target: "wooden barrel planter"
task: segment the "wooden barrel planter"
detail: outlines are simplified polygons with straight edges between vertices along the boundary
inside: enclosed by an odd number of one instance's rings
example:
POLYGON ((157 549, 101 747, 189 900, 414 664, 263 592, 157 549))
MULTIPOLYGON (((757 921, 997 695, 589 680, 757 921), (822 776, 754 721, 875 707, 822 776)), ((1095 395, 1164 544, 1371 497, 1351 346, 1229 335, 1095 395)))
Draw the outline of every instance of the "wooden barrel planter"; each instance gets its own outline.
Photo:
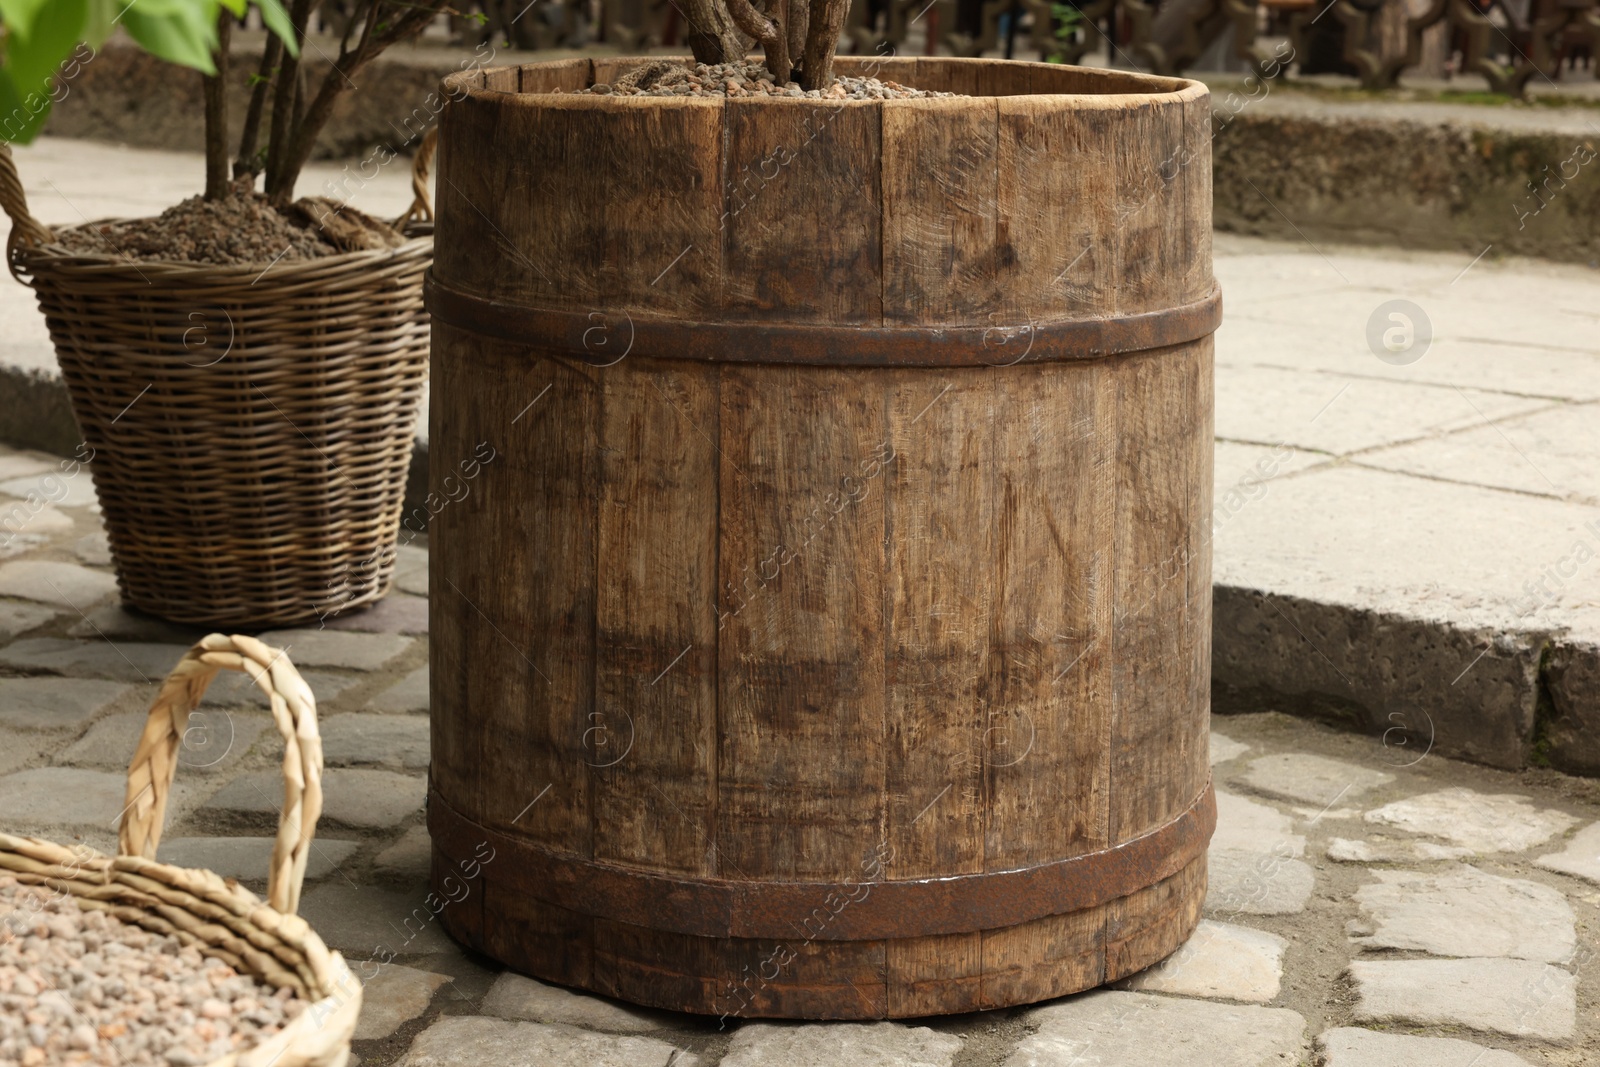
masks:
POLYGON ((434 491, 453 500, 432 520, 432 831, 442 923, 461 941, 536 977, 650 1005, 699 1013, 817 1018, 911 1017, 1027 1003, 1092 987, 1150 966, 1180 946, 1198 921, 1215 812, 1208 774, 1212 353, 1221 300, 1211 272, 1210 108, 1201 84, 1133 74, 978 59, 839 59, 840 68, 965 97, 853 102, 571 95, 640 61, 579 59, 456 76, 442 127, 438 238, 427 298, 432 318, 434 491), (465 481, 456 462, 493 455, 465 481))

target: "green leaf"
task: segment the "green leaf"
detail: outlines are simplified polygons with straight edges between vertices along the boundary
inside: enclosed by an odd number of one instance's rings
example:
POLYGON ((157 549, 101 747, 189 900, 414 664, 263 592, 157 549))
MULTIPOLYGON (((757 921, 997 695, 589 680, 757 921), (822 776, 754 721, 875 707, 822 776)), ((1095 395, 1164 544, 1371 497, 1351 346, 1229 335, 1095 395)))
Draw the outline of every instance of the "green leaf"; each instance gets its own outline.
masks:
POLYGON ((199 70, 208 75, 216 73, 212 55, 216 45, 215 2, 192 4, 173 9, 170 13, 147 13, 145 6, 148 0, 141 0, 138 6, 128 8, 121 22, 131 37, 142 47, 156 57, 199 70))
POLYGON ((219 0, 220 4, 237 17, 242 19, 247 9, 247 0, 219 0))
POLYGON ((255 5, 261 14, 264 25, 284 42, 285 50, 292 56, 298 56, 297 34, 289 15, 279 0, 254 0, 255 5))
POLYGON ((51 102, 49 96, 36 91, 32 93, 20 92, 6 70, 0 69, 0 139, 10 143, 29 143, 34 139, 49 113, 51 102))
POLYGON ((98 50, 113 31, 123 10, 127 5, 127 0, 90 0, 83 39, 91 48, 98 50))
POLYGON ((80 40, 88 19, 87 0, 54 0, 49 17, 37 20, 30 36, 24 38, 15 37, 7 40, 5 52, 6 69, 16 89, 24 95, 32 91, 48 92, 50 80, 80 40))
POLYGON ((35 28, 35 23, 49 0, 0 0, 0 16, 10 33, 25 39, 31 38, 35 28))

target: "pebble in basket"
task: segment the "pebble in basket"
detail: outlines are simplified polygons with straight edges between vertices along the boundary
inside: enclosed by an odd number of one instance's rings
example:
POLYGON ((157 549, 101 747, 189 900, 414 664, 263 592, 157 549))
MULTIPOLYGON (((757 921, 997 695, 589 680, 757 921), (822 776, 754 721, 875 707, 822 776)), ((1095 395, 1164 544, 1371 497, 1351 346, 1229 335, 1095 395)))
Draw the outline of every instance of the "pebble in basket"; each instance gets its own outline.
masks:
MULTIPOLYGON (((321 809, 321 745, 312 692, 283 654, 250 637, 212 634, 189 650, 160 688, 130 766, 126 807, 119 828, 119 855, 112 857, 43 840, 0 834, 0 876, 67 898, 90 916, 105 915, 175 942, 281 993, 287 989, 302 1007, 285 1026, 253 1047, 233 1049, 207 1067, 344 1067, 361 1005, 361 987, 340 954, 332 951, 296 912, 310 845, 321 809), (271 855, 266 900, 210 871, 177 867, 155 860, 184 728, 218 669, 244 671, 268 695, 275 724, 284 741, 284 803, 271 855)), ((52 1062, 136 1062, 129 1054, 140 1046, 138 1027, 84 1033, 77 1059, 52 1062), (102 1039, 118 1057, 109 1061, 88 1059, 83 1049, 98 1047, 102 1039)), ((20 939, 0 940, 0 972, 4 972, 8 951, 18 951, 20 939)), ((43 994, 67 1011, 75 1010, 64 988, 43 994)), ((50 1063, 37 1053, 19 1059, 27 1067, 50 1063)), ((173 1019, 146 1023, 172 1030, 173 1019)), ((50 914, 29 921, 56 922, 62 917, 50 914)))

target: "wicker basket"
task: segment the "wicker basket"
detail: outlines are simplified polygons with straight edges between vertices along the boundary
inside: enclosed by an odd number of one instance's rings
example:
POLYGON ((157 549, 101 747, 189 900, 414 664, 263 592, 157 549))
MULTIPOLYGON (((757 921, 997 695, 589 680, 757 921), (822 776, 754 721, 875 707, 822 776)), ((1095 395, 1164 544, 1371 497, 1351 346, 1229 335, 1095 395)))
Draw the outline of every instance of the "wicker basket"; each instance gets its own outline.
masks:
MULTIPOLYGON (((432 257, 432 236, 414 238, 397 249, 349 253, 309 261, 225 267, 68 252, 29 214, 8 146, 0 154, 0 204, 13 220, 7 263, 38 296, 86 447, 124 600, 167 619, 200 624, 289 624, 324 617, 382 598, 393 580, 397 534, 413 447, 415 420, 426 378, 429 326, 420 284, 432 257)), ((431 219, 425 184, 428 151, 417 154, 419 201, 407 215, 431 219)))
POLYGON ((212 634, 192 647, 161 686, 129 769, 127 801, 119 831, 119 856, 108 857, 83 848, 71 849, 43 840, 0 835, 0 868, 22 882, 72 894, 82 908, 99 910, 158 934, 170 935, 278 988, 289 987, 312 1004, 280 1032, 255 1047, 214 1062, 210 1067, 344 1067, 361 1006, 361 987, 339 953, 330 951, 306 922, 295 914, 321 802, 322 755, 313 695, 283 653, 249 637, 212 634), (212 872, 171 866, 154 860, 184 729, 209 684, 221 667, 248 673, 269 697, 273 717, 285 744, 285 798, 271 860, 266 901, 212 872))

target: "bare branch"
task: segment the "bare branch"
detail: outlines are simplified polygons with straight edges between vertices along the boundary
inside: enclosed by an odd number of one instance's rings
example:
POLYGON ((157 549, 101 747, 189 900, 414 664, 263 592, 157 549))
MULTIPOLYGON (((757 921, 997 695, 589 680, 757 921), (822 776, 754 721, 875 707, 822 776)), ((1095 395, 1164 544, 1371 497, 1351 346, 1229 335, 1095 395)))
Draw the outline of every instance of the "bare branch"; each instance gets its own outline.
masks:
MULTIPOLYGON (((749 0, 723 0, 736 26, 763 46, 766 57, 766 64, 778 85, 786 85, 789 81, 791 64, 789 60, 787 35, 780 24, 758 13, 749 0)), ((782 0, 774 0, 781 4, 782 0)))
POLYGON ((236 179, 247 173, 256 174, 260 168, 256 159, 261 123, 267 98, 274 83, 275 72, 283 54, 282 40, 275 34, 268 34, 256 80, 252 87, 240 139, 239 149, 234 162, 234 175, 236 179))
POLYGON ((217 30, 218 43, 214 60, 215 74, 203 77, 204 118, 206 169, 205 198, 209 200, 225 199, 229 191, 229 173, 227 97, 232 14, 225 9, 219 12, 217 30))
POLYGON ((703 64, 713 65, 736 61, 744 57, 745 45, 731 19, 716 0, 684 0, 686 10, 680 8, 690 28, 687 40, 696 61, 703 64))
POLYGON ((843 22, 851 0, 813 0, 803 61, 803 75, 802 86, 807 90, 826 89, 833 80, 832 67, 843 22))

